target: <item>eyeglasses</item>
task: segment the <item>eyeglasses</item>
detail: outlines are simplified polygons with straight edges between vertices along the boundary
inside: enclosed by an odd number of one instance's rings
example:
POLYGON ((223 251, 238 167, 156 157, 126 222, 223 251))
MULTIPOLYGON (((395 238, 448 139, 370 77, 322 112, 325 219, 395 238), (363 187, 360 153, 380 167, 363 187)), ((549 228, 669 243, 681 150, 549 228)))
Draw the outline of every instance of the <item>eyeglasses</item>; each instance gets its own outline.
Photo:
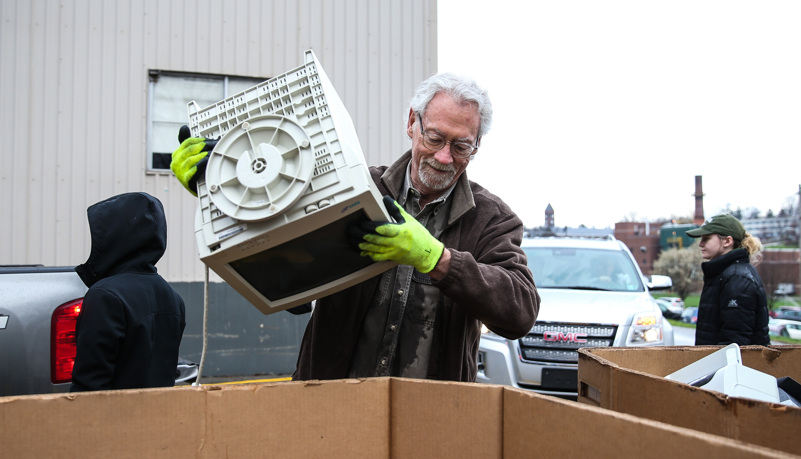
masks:
POLYGON ((420 113, 417 113, 420 126, 420 130, 424 146, 431 151, 438 151, 445 147, 446 144, 450 143, 452 156, 460 159, 464 159, 470 156, 474 151, 478 149, 478 138, 475 145, 462 141, 448 141, 438 133, 434 132, 426 132, 423 128, 422 119, 420 113))

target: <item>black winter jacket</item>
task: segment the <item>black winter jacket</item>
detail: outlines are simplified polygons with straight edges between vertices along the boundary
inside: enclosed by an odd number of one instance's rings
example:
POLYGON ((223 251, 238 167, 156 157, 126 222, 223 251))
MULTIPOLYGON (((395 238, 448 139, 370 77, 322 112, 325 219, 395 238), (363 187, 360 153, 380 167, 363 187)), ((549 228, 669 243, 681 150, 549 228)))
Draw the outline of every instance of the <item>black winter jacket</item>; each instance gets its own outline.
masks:
POLYGON ((766 296, 762 282, 754 266, 750 264, 747 251, 739 248, 702 264, 704 275, 704 285, 700 299, 696 329, 696 345, 726 345, 734 343, 741 345, 768 345, 770 341, 768 334, 768 314, 766 296))
POLYGON ((165 215, 161 202, 146 193, 125 193, 90 206, 87 211, 91 237, 91 251, 87 262, 74 268, 88 288, 77 323, 77 353, 73 370, 71 390, 77 391, 174 386, 180 344, 185 324, 185 306, 183 300, 157 272, 155 265, 165 252, 167 232, 165 215))

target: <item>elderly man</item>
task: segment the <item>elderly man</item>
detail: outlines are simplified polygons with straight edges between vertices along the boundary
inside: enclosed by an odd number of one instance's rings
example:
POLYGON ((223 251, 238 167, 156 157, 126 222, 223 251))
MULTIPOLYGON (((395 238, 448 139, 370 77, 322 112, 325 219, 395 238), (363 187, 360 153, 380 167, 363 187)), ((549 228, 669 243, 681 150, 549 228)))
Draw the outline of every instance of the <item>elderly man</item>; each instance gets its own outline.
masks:
MULTIPOLYGON (((394 222, 369 222, 354 230, 359 251, 375 260, 393 260, 399 266, 346 290, 318 299, 302 340, 294 380, 390 376, 474 382, 477 371, 476 359, 482 323, 497 334, 512 339, 524 336, 535 323, 540 301, 524 252, 520 248, 524 224, 501 199, 467 178, 465 170, 478 151, 480 141, 491 125, 492 109, 487 93, 471 80, 450 74, 437 74, 421 83, 411 101, 406 128, 413 146, 392 165, 369 168, 394 222)), ((192 157, 184 149, 203 150, 201 139, 189 139, 173 155, 173 169, 183 184, 191 175, 181 158, 192 157)))

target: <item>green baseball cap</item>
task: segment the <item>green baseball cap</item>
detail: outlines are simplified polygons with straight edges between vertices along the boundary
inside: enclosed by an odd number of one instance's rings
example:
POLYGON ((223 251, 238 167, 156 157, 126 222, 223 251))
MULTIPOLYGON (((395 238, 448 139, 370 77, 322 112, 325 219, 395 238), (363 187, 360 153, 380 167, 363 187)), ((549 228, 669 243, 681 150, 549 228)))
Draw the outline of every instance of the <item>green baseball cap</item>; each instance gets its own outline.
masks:
POLYGON ((725 236, 730 236, 736 240, 742 240, 745 235, 745 229, 741 222, 730 214, 720 214, 707 219, 701 227, 687 231, 686 234, 691 237, 695 238, 710 234, 717 234, 725 236))

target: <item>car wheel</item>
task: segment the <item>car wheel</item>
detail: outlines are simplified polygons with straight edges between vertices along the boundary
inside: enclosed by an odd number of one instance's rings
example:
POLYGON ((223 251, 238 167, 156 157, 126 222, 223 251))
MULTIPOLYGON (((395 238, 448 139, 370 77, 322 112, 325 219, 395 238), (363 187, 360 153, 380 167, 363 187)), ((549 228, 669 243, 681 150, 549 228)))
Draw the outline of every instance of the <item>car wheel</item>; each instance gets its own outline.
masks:
POLYGON ((784 337, 788 337, 789 339, 789 333, 786 329, 782 329, 780 333, 780 336, 784 337))

